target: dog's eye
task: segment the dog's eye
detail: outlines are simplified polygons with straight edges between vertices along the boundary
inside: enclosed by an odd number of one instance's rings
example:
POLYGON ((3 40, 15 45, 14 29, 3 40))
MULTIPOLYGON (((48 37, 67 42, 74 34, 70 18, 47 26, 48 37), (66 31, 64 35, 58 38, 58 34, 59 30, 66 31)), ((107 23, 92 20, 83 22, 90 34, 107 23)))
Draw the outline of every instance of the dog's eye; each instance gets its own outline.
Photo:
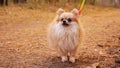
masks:
POLYGON ((63 21, 63 18, 60 20, 63 21))
POLYGON ((70 22, 73 21, 69 18, 67 19, 69 23, 70 22))

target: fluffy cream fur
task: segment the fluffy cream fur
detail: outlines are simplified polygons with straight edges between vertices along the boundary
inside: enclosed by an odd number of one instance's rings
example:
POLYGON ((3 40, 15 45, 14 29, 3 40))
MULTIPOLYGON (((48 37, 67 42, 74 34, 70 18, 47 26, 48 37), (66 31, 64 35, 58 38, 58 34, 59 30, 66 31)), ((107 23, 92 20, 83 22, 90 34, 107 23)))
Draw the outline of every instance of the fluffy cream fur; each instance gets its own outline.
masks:
POLYGON ((64 62, 68 60, 69 60, 69 61, 74 63, 75 61, 75 55, 77 48, 80 43, 80 41, 82 37, 82 32, 81 28, 77 19, 77 11, 78 13, 77 9, 74 9, 70 12, 66 12, 62 9, 60 9, 57 11, 57 15, 56 17, 50 25, 48 31, 48 40, 50 47, 54 47, 57 51, 59 55, 62 59, 62 62, 64 62), (61 21, 60 19, 63 18, 72 18, 72 22, 68 24, 70 25, 68 26, 63 26, 61 21))

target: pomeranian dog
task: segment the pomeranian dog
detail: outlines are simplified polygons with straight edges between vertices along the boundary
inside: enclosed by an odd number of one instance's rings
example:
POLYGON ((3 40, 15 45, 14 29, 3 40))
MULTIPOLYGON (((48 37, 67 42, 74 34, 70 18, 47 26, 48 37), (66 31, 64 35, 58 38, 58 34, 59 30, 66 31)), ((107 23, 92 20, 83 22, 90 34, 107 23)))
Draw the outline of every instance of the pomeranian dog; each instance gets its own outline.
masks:
POLYGON ((78 10, 76 9, 74 9, 70 12, 66 12, 62 9, 60 8, 59 10, 58 8, 57 15, 53 21, 49 26, 48 33, 48 42, 50 46, 50 47, 54 47, 58 53, 59 55, 60 58, 61 56, 61 60, 62 62, 69 61, 73 63, 75 62, 75 57, 78 46, 80 43, 80 41, 82 37, 82 32, 80 24, 79 26, 78 17, 78 10))

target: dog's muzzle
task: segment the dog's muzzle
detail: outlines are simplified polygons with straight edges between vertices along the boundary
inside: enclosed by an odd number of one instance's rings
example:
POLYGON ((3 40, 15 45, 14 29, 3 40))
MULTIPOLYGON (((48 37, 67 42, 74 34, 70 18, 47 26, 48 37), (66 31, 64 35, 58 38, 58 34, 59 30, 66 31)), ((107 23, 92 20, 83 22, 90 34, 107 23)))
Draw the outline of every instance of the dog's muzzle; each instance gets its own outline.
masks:
POLYGON ((65 21, 63 21, 62 25, 67 26, 68 26, 68 23, 65 21))

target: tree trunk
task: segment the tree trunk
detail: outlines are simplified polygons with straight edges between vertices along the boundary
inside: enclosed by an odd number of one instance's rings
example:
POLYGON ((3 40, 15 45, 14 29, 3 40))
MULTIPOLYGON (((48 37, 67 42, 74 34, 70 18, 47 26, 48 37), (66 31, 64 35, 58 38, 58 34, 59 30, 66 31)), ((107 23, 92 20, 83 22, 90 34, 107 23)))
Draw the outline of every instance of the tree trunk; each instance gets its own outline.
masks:
POLYGON ((26 3, 27 0, 18 0, 19 3, 26 3))
POLYGON ((28 1, 26 0, 14 0, 14 4, 22 3, 26 3, 28 1))
POLYGON ((97 0, 92 0, 92 5, 95 5, 96 1, 97 0))
POLYGON ((4 0, 0 0, 0 6, 3 6, 4 2, 4 0))
MULTIPOLYGON (((101 6, 114 6, 115 5, 115 0, 97 0, 97 4, 101 6)), ((118 4, 118 0, 116 0, 116 1, 118 4)))
POLYGON ((120 0, 115 0, 114 3, 115 8, 116 7, 120 7, 120 0))
POLYGON ((5 5, 8 6, 8 0, 0 0, 0 4, 1 6, 5 5))
POLYGON ((56 0, 50 0, 50 4, 51 2, 53 6, 54 5, 55 7, 56 3, 56 0))
POLYGON ((8 0, 5 0, 5 5, 8 6, 8 0))
POLYGON ((14 4, 18 4, 18 0, 14 0, 14 4))

